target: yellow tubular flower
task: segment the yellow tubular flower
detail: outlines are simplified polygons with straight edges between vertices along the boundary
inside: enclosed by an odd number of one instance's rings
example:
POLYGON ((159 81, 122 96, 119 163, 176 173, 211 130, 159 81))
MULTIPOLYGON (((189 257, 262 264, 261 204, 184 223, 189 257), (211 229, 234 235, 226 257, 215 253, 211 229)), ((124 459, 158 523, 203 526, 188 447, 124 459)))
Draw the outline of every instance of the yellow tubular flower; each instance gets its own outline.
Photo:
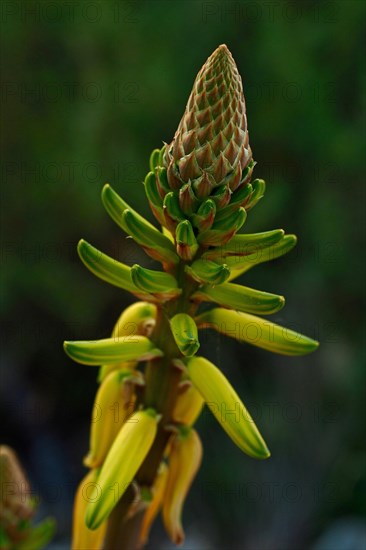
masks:
POLYGON ((100 550, 102 546, 103 540, 105 535, 107 522, 102 523, 99 528, 93 531, 88 528, 85 523, 85 512, 89 500, 89 496, 94 488, 97 477, 97 470, 91 470, 83 479, 79 485, 76 493, 74 502, 73 519, 72 550, 100 550))
POLYGON ((184 532, 182 527, 181 518, 183 505, 190 487, 200 465, 202 458, 202 445, 199 437, 197 433, 194 429, 184 429, 174 439, 172 443, 169 456, 168 477, 163 503, 163 520, 165 528, 171 539, 176 544, 181 544, 184 540, 184 532))
POLYGON ((110 364, 102 365, 99 370, 98 377, 98 383, 102 383, 105 378, 111 373, 117 370, 120 371, 131 371, 135 369, 137 365, 137 361, 125 361, 123 362, 110 364))
POLYGON ((126 419, 133 411, 135 400, 133 377, 131 371, 125 370, 118 370, 111 373, 104 379, 99 388, 95 399, 91 424, 90 443, 90 449, 88 454, 84 459, 84 465, 91 468, 95 468, 101 466, 106 457, 113 442, 126 419))
POLYGON ((156 436, 157 424, 161 417, 152 409, 147 409, 143 411, 135 412, 121 428, 102 466, 97 480, 97 484, 91 496, 86 511, 85 522, 90 529, 97 529, 109 515, 133 479, 149 451, 156 436))
POLYGON ((156 306, 152 303, 140 301, 133 304, 125 309, 120 316, 113 329, 112 336, 117 337, 133 335, 142 333, 141 330, 145 322, 152 319, 155 319, 156 315, 156 306))
POLYGON ((270 453, 252 418, 232 386, 219 369, 209 361, 202 357, 193 357, 187 363, 188 372, 191 380, 206 402, 211 411, 226 432, 235 444, 244 452, 253 458, 264 459, 269 457, 270 453))
POLYGON ((168 474, 168 469, 166 464, 162 461, 152 489, 152 499, 147 508, 144 517, 140 533, 139 546, 142 548, 147 543, 151 527, 161 507, 165 490, 168 474))
POLYGON ((182 382, 186 386, 183 390, 183 393, 179 396, 174 407, 172 417, 174 422, 180 423, 191 427, 194 424, 201 412, 204 404, 204 400, 201 395, 189 381, 182 382))
MULTIPOLYGON (((155 323, 156 313, 156 306, 150 302, 139 301, 126 308, 120 316, 115 325, 112 333, 112 337, 123 337, 130 336, 132 339, 134 335, 150 336, 152 329, 155 323)), ((128 361, 120 363, 104 365, 100 368, 99 375, 99 381, 101 381, 111 372, 117 369, 133 369, 137 366, 137 361, 128 361)))

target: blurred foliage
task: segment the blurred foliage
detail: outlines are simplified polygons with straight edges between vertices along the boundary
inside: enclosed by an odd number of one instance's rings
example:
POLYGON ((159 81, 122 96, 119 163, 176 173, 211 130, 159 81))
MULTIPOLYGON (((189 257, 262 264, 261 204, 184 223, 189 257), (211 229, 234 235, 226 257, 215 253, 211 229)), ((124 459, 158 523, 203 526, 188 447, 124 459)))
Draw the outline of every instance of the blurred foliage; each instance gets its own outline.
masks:
POLYGON ((58 516, 60 541, 67 539, 70 523, 72 490, 81 475, 81 457, 87 446, 89 413, 95 389, 95 370, 73 364, 62 354, 62 339, 101 338, 109 333, 119 312, 132 300, 126 294, 95 279, 80 265, 75 248, 80 236, 125 262, 150 265, 110 221, 100 202, 100 190, 107 180, 134 206, 150 217, 141 182, 147 170, 149 151, 172 139, 196 74, 208 56, 221 42, 229 45, 243 78, 252 150, 258 163, 254 174, 267 180, 267 193, 262 203, 249 215, 244 231, 268 230, 279 226, 299 236, 298 248, 290 256, 251 271, 246 277, 248 285, 286 295, 288 304, 276 319, 321 339, 321 348, 315 355, 300 359, 274 357, 265 352, 209 335, 202 346, 233 380, 269 443, 274 458, 264 464, 252 462, 233 447, 206 413, 200 421, 207 457, 186 510, 187 531, 202 530, 213 548, 293 548, 301 542, 308 546, 338 518, 365 514, 365 451, 362 443, 365 385, 362 346, 363 244, 364 96, 362 35, 364 31, 365 3, 357 1, 301 2, 222 1, 204 2, 133 1, 59 2, 25 0, 2 3, 2 139, 3 222, 2 259, 3 352, 2 389, 5 442, 16 448, 44 498, 44 508, 58 516), (60 484, 57 499, 50 488, 55 481, 60 484))

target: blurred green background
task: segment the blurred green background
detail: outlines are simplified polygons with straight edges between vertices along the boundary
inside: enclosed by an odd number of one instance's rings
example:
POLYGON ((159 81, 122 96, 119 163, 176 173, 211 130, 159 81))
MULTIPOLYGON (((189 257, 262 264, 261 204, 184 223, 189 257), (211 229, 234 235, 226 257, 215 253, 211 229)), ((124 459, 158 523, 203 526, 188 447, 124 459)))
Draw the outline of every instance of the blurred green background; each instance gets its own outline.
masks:
MULTIPOLYGON (((53 548, 68 549, 73 491, 83 472, 81 460, 87 449, 89 416, 96 388, 96 370, 73 363, 62 353, 63 339, 90 339, 108 336, 120 311, 134 298, 94 278, 79 262, 75 248, 80 237, 124 262, 152 265, 109 219, 100 202, 100 189, 106 181, 151 220, 142 186, 151 150, 172 139, 197 72, 208 56, 221 42, 229 45, 243 78, 251 145, 257 165, 254 174, 267 180, 266 198, 249 214, 245 232, 282 228, 299 236, 299 246, 288 256, 250 271, 242 282, 287 296, 287 305, 274 319, 322 341, 318 353, 302 358, 283 358, 209 333, 203 340, 203 350, 229 377, 256 420, 272 451, 272 459, 258 463, 241 454, 207 412, 198 422, 206 456, 185 508, 186 549, 279 550, 309 548, 317 550, 365 549, 365 372, 363 360, 362 301, 364 285, 363 248, 364 95, 362 39, 364 33, 365 5, 362 1, 211 1, 82 1, 76 2, 26 1, 2 2, 2 180, 3 184, 2 291, 2 441, 15 447, 27 470, 35 491, 42 496, 41 514, 54 514, 59 525, 53 548)), ((159 521, 153 529, 149 549, 171 548, 159 521)))

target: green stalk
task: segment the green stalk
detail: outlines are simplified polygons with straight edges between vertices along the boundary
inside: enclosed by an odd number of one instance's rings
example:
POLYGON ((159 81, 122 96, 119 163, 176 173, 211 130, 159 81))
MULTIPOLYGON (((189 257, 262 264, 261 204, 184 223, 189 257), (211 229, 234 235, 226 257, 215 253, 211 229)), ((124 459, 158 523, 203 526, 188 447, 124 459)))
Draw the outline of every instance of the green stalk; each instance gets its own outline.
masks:
MULTIPOLYGON (((155 479, 160 464, 172 433, 165 428, 171 423, 172 413, 178 394, 178 387, 182 373, 181 368, 171 361, 180 354, 170 329, 169 318, 179 312, 189 312, 193 315, 193 310, 197 309, 197 305, 190 302, 190 297, 196 289, 198 285, 187 277, 184 271, 186 263, 181 260, 177 267, 176 277, 180 285, 184 290, 181 296, 170 308, 169 312, 160 307, 158 308, 156 323, 152 339, 158 348, 164 350, 164 356, 148 362, 145 372, 145 390, 143 398, 145 407, 152 407, 162 416, 154 443, 150 451, 136 476, 136 481, 140 487, 151 487, 155 479)), ((137 509, 135 513, 127 516, 135 497, 134 491, 129 489, 122 497, 109 518, 107 534, 104 543, 103 550, 114 550, 118 548, 125 550, 137 550, 139 534, 144 515, 143 511, 137 509)))

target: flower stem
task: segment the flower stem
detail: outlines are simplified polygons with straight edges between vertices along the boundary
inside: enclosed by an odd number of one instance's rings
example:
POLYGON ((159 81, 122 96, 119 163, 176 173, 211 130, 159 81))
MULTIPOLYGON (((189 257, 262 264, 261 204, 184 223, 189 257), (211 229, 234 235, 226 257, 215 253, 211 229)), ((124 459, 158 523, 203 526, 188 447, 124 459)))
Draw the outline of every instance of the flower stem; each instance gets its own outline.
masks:
MULTIPOLYGON (((181 356, 173 337, 168 319, 177 312, 191 311, 197 307, 189 301, 190 296, 197 285, 187 278, 184 272, 184 263, 181 262, 177 270, 182 281, 183 292, 180 299, 171 304, 168 310, 158 308, 155 328, 152 337, 157 347, 164 351, 164 356, 148 362, 145 371, 145 389, 143 399, 144 407, 152 407, 162 416, 154 443, 150 451, 137 474, 136 479, 138 486, 151 487, 155 479, 160 464, 163 458, 171 433, 166 427, 172 422, 172 413, 179 391, 178 387, 182 374, 181 368, 172 361, 181 356)), ((110 516, 108 522, 108 528, 103 550, 114 550, 118 548, 125 550, 137 550, 140 531, 144 514, 144 510, 137 508, 135 513, 131 513, 131 508, 135 495, 130 486, 121 499, 110 516)))

